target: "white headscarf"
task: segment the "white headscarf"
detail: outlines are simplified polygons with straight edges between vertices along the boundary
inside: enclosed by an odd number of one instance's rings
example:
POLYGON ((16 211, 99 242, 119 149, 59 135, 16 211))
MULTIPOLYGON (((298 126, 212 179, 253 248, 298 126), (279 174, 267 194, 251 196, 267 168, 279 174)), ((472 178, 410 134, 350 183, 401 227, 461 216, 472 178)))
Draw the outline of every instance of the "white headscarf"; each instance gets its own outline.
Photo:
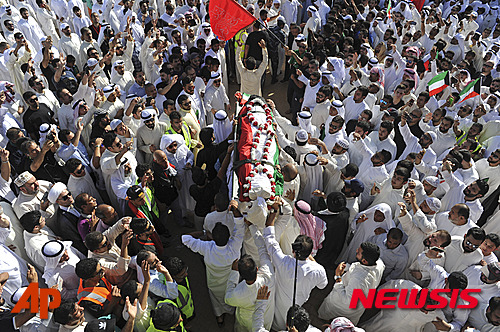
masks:
POLYGON ((126 199, 127 197, 126 191, 133 185, 137 183, 138 178, 135 172, 137 166, 137 162, 135 158, 128 158, 127 162, 123 163, 111 176, 111 185, 117 197, 121 199, 126 199), (127 163, 131 166, 131 171, 129 175, 125 177, 124 168, 127 163))
POLYGON ((214 116, 214 121, 213 126, 215 138, 215 143, 219 143, 225 140, 229 135, 232 131, 232 125, 230 121, 229 120, 227 113, 223 110, 219 110, 214 116))
POLYGON ((184 166, 187 157, 189 153, 189 150, 185 143, 183 136, 179 134, 169 134, 167 135, 163 135, 160 144, 160 149, 163 150, 166 154, 170 163, 174 165, 179 172, 184 166), (169 152, 166 148, 171 145, 174 141, 178 143, 177 151, 173 154, 169 152))
POLYGON ((45 281, 49 284, 55 284, 58 276, 55 271, 58 265, 61 258, 65 251, 69 251, 73 241, 65 241, 53 240, 46 243, 42 248, 42 255, 46 263, 44 270, 43 277, 45 281), (53 283, 48 281, 52 279, 53 283))
POLYGON ((334 68, 335 69, 331 72, 334 78, 334 84, 338 86, 341 86, 344 80, 345 76, 345 69, 344 60, 340 58, 336 57, 328 57, 328 61, 334 68))

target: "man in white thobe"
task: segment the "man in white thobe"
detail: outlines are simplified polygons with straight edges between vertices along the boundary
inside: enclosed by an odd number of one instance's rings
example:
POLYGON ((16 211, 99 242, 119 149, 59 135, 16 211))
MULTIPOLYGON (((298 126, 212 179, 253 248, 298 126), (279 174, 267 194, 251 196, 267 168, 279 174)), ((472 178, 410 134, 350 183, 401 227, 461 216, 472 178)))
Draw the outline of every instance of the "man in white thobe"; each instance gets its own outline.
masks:
POLYGON ((28 212, 21 217, 20 221, 24 229, 23 235, 25 243, 26 252, 28 256, 38 269, 43 270, 45 265, 45 260, 41 252, 43 245, 47 242, 56 238, 55 235, 49 227, 46 227, 45 219, 38 210, 28 212))
POLYGON ((403 271, 408 261, 408 253, 405 247, 401 244, 403 237, 403 232, 398 228, 391 228, 388 233, 384 233, 370 237, 367 241, 376 244, 380 249, 380 259, 384 262, 385 268, 382 278, 383 281, 387 281, 399 278, 403 271))
MULTIPOLYGON (((255 310, 255 306, 257 293, 260 288, 265 285, 273 294, 275 290, 274 268, 271 262, 269 255, 266 250, 265 244, 262 235, 256 226, 252 224, 249 229, 259 252, 260 264, 257 269, 256 263, 248 254, 238 261, 237 271, 234 269, 236 264, 233 262, 233 269, 229 277, 226 291, 225 300, 226 304, 236 307, 236 316, 235 331, 239 332, 250 331, 252 327, 252 317, 255 310), (243 279, 239 284, 240 274, 241 273, 243 279)), ((272 298, 268 302, 265 312, 264 325, 266 329, 270 330, 273 321, 275 300, 272 298)))
POLYGON ((62 23, 60 26, 60 31, 62 32, 61 37, 59 41, 59 49, 64 56, 73 55, 78 63, 80 55, 81 40, 79 36, 71 31, 71 27, 66 23, 62 23))
POLYGON ((19 30, 23 33, 24 37, 31 43, 37 52, 41 50, 42 46, 41 41, 45 34, 42 30, 37 22, 33 17, 29 16, 29 11, 25 8, 21 8, 20 11, 22 17, 23 18, 19 20, 18 25, 19 30))
POLYGON ((238 209, 238 203, 231 200, 229 209, 233 211, 235 228, 232 236, 229 235, 229 231, 225 225, 217 224, 214 228, 212 234, 213 241, 204 241, 198 238, 205 235, 203 233, 197 232, 182 236, 182 243, 194 252, 203 255, 206 266, 207 285, 209 289, 209 293, 213 309, 218 321, 223 322, 225 313, 231 313, 234 308, 227 305, 224 301, 229 277, 231 273, 231 266, 234 261, 239 258, 245 229, 244 225, 243 216, 238 209))
POLYGON ((349 308, 354 289, 362 289, 366 295, 369 289, 377 288, 382 278, 385 267, 384 263, 380 258, 380 248, 375 244, 368 242, 363 242, 360 247, 356 249, 356 256, 357 262, 352 264, 340 263, 335 272, 335 283, 333 289, 324 300, 318 311, 318 316, 322 319, 329 320, 333 318, 341 316, 350 319, 355 324, 357 324, 364 311, 364 307, 359 305, 353 309, 349 308))
POLYGON ((446 257, 444 268, 448 272, 459 271, 463 271, 471 265, 479 264, 483 257, 483 255, 479 247, 486 237, 485 231, 477 227, 475 227, 470 229, 464 237, 452 237, 451 244, 445 249, 446 257))
MULTIPOLYGON (((293 287, 294 283, 294 269, 296 261, 294 257, 284 254, 280 247, 275 235, 275 220, 277 216, 279 207, 279 203, 275 203, 270 211, 266 221, 266 227, 264 230, 264 237, 267 250, 272 260, 276 270, 275 312, 272 327, 276 330, 281 330, 285 329, 286 321, 286 314, 288 310, 292 305, 293 287)), ((308 300, 311 290, 316 287, 322 289, 326 287, 328 283, 325 269, 317 263, 308 259, 312 251, 313 247, 312 239, 304 235, 299 235, 295 241, 295 246, 301 250, 293 251, 293 255, 298 259, 296 304, 301 305, 308 300)))
POLYGON ((450 211, 438 213, 436 216, 436 224, 438 229, 442 229, 448 231, 451 236, 464 236, 470 228, 477 226, 473 221, 469 219, 469 213, 470 211, 467 205, 463 204, 455 204, 450 211))

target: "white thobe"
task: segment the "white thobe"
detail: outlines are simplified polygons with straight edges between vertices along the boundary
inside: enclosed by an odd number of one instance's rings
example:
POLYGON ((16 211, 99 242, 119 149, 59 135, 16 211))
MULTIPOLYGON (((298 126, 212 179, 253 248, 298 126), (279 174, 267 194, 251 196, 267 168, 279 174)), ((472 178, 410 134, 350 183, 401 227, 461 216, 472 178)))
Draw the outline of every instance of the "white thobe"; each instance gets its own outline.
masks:
POLYGON ((410 212, 403 216, 397 218, 400 222, 401 227, 408 237, 405 246, 408 252, 409 256, 407 267, 409 267, 417 257, 424 249, 423 241, 428 235, 437 230, 433 215, 431 216, 426 216, 420 209, 412 216, 410 212))
MULTIPOLYGON (((120 206, 111 184, 111 175, 115 172, 119 170, 120 164, 117 165, 115 158, 118 153, 111 152, 107 148, 103 154, 102 154, 100 162, 100 168, 102 172, 107 192, 110 197, 113 206, 120 206)), ((130 161, 135 160, 135 156, 129 151, 127 151, 120 160, 122 162, 126 158, 130 161)))
MULTIPOLYGON (((401 160, 406 158, 409 153, 414 152, 418 153, 423 149, 419 143, 419 139, 412 134, 407 124, 405 126, 401 126, 401 124, 398 124, 400 131, 405 143, 406 143, 406 147, 399 159, 401 160)), ((425 163, 430 165, 434 165, 436 161, 436 153, 432 149, 431 145, 430 147, 426 149, 426 153, 422 159, 425 163)))
POLYGON ((9 276, 6 282, 3 287, 3 291, 2 298, 4 298, 8 304, 12 304, 11 299, 12 295, 20 288, 23 287, 28 286, 27 275, 27 262, 25 261, 2 243, 0 246, 0 271, 4 272, 8 272, 9 276))
POLYGON ((445 230, 449 232, 451 236, 458 236, 463 237, 471 227, 479 227, 469 218, 466 223, 462 225, 458 225, 454 224, 450 219, 449 221, 448 215, 449 211, 443 212, 437 214, 435 219, 436 221, 437 229, 441 230, 445 230))
POLYGON ((450 245, 445 248, 446 258, 444 266, 446 271, 450 273, 456 271, 463 271, 471 265, 479 264, 483 257, 481 250, 479 248, 470 253, 464 252, 463 245, 464 237, 458 237, 452 236, 452 240, 450 245))
POLYGON ((162 136, 167 131, 167 125, 158 121, 154 121, 156 122, 154 128, 152 129, 144 125, 138 128, 136 136, 137 142, 137 148, 141 151, 144 156, 144 161, 147 163, 151 163, 153 159, 153 155, 150 149, 150 145, 154 145, 159 150, 160 143, 162 136))
POLYGON ((342 153, 344 154, 330 156, 329 154, 324 156, 329 162, 324 166, 323 179, 323 190, 325 193, 338 192, 344 187, 344 182, 340 175, 342 175, 341 171, 349 162, 349 158, 347 153, 342 153))
POLYGON ((500 282, 489 284, 484 283, 480 278, 482 273, 481 271, 482 265, 472 265, 463 271, 466 276, 467 276, 468 280, 468 288, 481 289, 481 292, 474 296, 481 302, 487 303, 491 297, 500 296, 500 282))
POLYGON ((433 131, 437 136, 436 140, 432 144, 432 148, 434 152, 435 152, 437 156, 441 155, 444 151, 454 146, 456 142, 456 137, 452 129, 449 129, 447 133, 442 133, 439 129, 439 127, 431 127, 426 123, 420 120, 419 126, 424 132, 433 131))
POLYGON ((478 173, 480 179, 484 179, 488 178, 489 191, 480 199, 483 200, 487 197, 495 190, 500 186, 500 176, 497 175, 500 174, 500 165, 495 166, 491 166, 486 159, 481 159, 474 164, 478 173))
POLYGON ((214 211, 206 215, 204 220, 203 229, 207 231, 212 232, 213 228, 214 228, 216 223, 220 221, 223 225, 227 226, 230 232, 230 235, 233 235, 234 225, 234 219, 232 213, 227 210, 219 212, 220 211, 214 211))
MULTIPOLYGON (((236 307, 236 315, 235 332, 251 331, 252 325, 252 318, 255 308, 257 293, 261 286, 267 286, 269 291, 274 293, 275 289, 274 268, 268 253, 267 253, 264 241, 262 235, 255 225, 251 225, 249 229, 259 250, 260 264, 258 268, 256 281, 250 285, 244 280, 239 282, 239 272, 232 270, 229 276, 225 299, 226 304, 236 307)), ((272 324, 274 313, 274 297, 269 298, 265 312, 264 323, 265 328, 270 330, 272 324)))
POLYGON ((326 99, 323 103, 317 104, 317 102, 313 110, 312 108, 311 110, 312 115, 311 119, 311 123, 318 128, 323 124, 325 124, 325 130, 328 131, 328 125, 330 124, 326 124, 326 120, 328 119, 329 115, 330 108, 332 105, 330 101, 331 100, 326 99))
POLYGON ((80 48, 81 44, 81 40, 76 33, 71 33, 69 37, 64 34, 63 33, 59 41, 59 49, 64 55, 65 56, 69 55, 73 55, 78 63, 80 48))
POLYGON ((127 71, 125 71, 123 75, 116 74, 116 75, 111 77, 111 83, 114 84, 118 85, 123 93, 127 93, 130 88, 135 82, 135 81, 131 72, 127 71))
MULTIPOLYGON (((357 141, 354 140, 354 132, 353 132, 349 134, 348 139, 349 143, 350 143, 348 151, 350 161, 358 166, 362 163, 363 159, 363 151, 361 151, 365 148, 361 145, 359 144, 353 144, 357 141)), ((368 150, 371 146, 371 139, 368 137, 364 137, 366 138, 362 139, 368 148, 368 150)), ((378 152, 376 151, 372 151, 372 155, 374 152, 378 152)))
POLYGON ((25 19, 20 19, 18 23, 18 29, 22 32, 24 36, 33 46, 37 52, 42 49, 41 38, 45 36, 45 34, 40 27, 33 17, 29 16, 27 20, 25 19))
POLYGON ((344 103, 345 115, 344 119, 346 123, 350 120, 354 119, 358 119, 359 115, 361 114, 363 110, 368 109, 369 109, 368 105, 363 101, 359 102, 361 103, 356 103, 353 98, 353 96, 350 96, 344 100, 344 103))
POLYGON ((369 238, 367 241, 376 244, 380 249, 380 258, 383 262, 385 266, 385 269, 381 280, 385 280, 386 281, 399 278, 404 270, 405 267, 408 262, 408 253, 405 247, 401 244, 396 247, 397 248, 391 249, 387 248, 386 241, 387 243, 387 233, 382 233, 384 234, 375 235, 369 238))
POLYGON ((86 193, 91 196, 95 198, 99 204, 104 203, 95 185, 93 180, 90 175, 86 172, 83 177, 77 177, 70 175, 67 185, 68 189, 72 194, 75 197, 82 193, 86 193))
POLYGON ((325 299, 318 310, 318 315, 321 319, 328 320, 338 317, 347 317, 353 324, 357 324, 364 311, 364 307, 360 305, 354 309, 350 309, 349 307, 354 289, 362 289, 366 295, 369 289, 377 288, 381 280, 385 267, 382 260, 378 259, 375 265, 370 266, 364 265, 358 262, 354 263, 347 267, 347 272, 341 277, 341 281, 335 283, 333 289, 325 299))
POLYGON ((482 213, 483 212, 483 208, 478 199, 471 201, 465 201, 465 196, 463 191, 467 186, 454 175, 447 171, 442 171, 441 173, 444 178, 450 189, 446 193, 441 199, 441 207, 440 211, 449 211, 455 204, 460 203, 465 203, 469 207, 470 211, 470 219, 473 221, 477 221, 482 213))
MULTIPOLYGON (((388 332, 396 332, 400 331, 411 332, 421 332, 424 325, 432 321, 437 317, 444 317, 443 312, 439 309, 432 311, 430 311, 426 314, 419 309, 401 309, 396 305, 396 309, 389 309, 383 310, 362 325, 366 332, 377 332, 381 331, 388 332)), ((402 289, 421 289, 421 287, 410 281, 402 279, 397 288, 402 289)))
POLYGON ((19 195, 12 205, 14 211, 19 219, 27 212, 36 210, 40 211, 43 217, 47 220, 51 220, 55 215, 55 206, 50 203, 48 207, 45 211, 41 210, 40 205, 41 200, 45 192, 49 190, 52 185, 50 182, 42 180, 38 180, 39 185, 39 189, 37 193, 33 195, 29 195, 22 192, 21 191, 19 195))
POLYGON ((322 85, 319 81, 315 86, 311 86, 310 81, 310 80, 303 75, 302 75, 298 77, 298 80, 304 83, 306 87, 305 86, 305 90, 302 104, 302 108, 307 107, 310 111, 314 109, 316 105, 316 95, 319 89, 320 89, 322 85))
MULTIPOLYGON (((295 260, 292 256, 284 255, 275 237, 275 226, 269 226, 264 229, 264 236, 266 247, 276 270, 276 275, 275 310, 273 324, 273 329, 278 330, 284 329, 286 324, 286 314, 292 303, 294 277, 295 265, 295 260)), ((299 260, 298 264, 296 290, 296 304, 301 305, 308 300, 311 290, 316 287, 322 289, 326 287, 328 283, 325 269, 315 261, 305 260, 299 260)))
POLYGON ((192 250, 193 252, 198 253, 204 256, 204 261, 206 266, 207 286, 209 289, 209 293, 215 315, 219 316, 227 312, 231 312, 233 308, 225 304, 224 299, 233 261, 240 257, 240 251, 243 239, 244 227, 243 218, 234 218, 235 227, 234 232, 225 246, 217 246, 214 241, 204 241, 196 239, 189 235, 182 235, 182 243, 192 250))
POLYGON ((227 96, 224 86, 221 84, 219 88, 215 88, 212 84, 205 90, 205 94, 203 98, 204 102, 204 106, 207 113, 207 118, 213 119, 213 115, 209 116, 209 114, 212 114, 210 110, 215 109, 216 111, 223 110, 225 111, 225 104, 229 104, 229 99, 227 96))
POLYGON ((30 233, 25 230, 23 233, 25 243, 25 247, 27 255, 40 270, 43 270, 46 263, 43 255, 41 250, 44 244, 49 241, 54 240, 56 237, 52 230, 48 227, 44 227, 39 233, 30 233))
POLYGON ((403 197, 405 190, 404 185, 401 189, 396 189, 392 187, 392 178, 388 178, 377 187, 380 189, 380 193, 376 194, 374 200, 369 207, 372 207, 381 203, 387 203, 391 208, 392 215, 396 215, 396 212, 399 211, 399 207, 398 202, 403 202, 403 197))
POLYGON ((48 287, 56 286, 61 280, 63 289, 61 291, 61 295, 62 299, 72 299, 77 297, 77 292, 79 287, 80 279, 75 272, 75 268, 77 264, 81 259, 86 258, 84 255, 74 248, 72 246, 67 250, 69 258, 68 260, 58 264, 56 268, 51 273, 49 278, 44 278, 48 287))
POLYGON ((390 152, 392 157, 391 158, 389 162, 391 162, 395 160, 396 154, 397 152, 397 148, 396 144, 392 138, 388 137, 384 140, 382 142, 379 138, 378 131, 374 131, 367 136, 371 139, 370 144, 372 148, 370 149, 374 152, 378 152, 384 150, 386 150, 390 152))

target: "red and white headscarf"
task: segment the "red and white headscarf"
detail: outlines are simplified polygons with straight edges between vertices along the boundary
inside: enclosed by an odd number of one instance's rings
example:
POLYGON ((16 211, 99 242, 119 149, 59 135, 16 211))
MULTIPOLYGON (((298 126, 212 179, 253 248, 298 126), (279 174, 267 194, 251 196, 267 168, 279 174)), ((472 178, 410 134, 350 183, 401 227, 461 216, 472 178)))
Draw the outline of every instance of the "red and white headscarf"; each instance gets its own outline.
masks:
POLYGON ((310 206, 306 201, 300 200, 295 202, 293 210, 294 216, 298 223, 300 227, 300 234, 309 236, 313 241, 313 248, 312 255, 314 256, 318 250, 322 247, 321 243, 324 239, 324 232, 326 225, 324 221, 316 216, 312 215, 310 206))

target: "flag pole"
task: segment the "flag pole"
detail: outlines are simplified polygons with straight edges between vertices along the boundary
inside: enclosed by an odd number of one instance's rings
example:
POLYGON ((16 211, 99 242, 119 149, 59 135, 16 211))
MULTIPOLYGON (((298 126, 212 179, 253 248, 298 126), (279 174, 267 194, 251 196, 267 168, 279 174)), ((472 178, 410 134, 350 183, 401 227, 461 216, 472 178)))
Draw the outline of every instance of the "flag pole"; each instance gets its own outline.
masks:
MULTIPOLYGON (((257 22, 263 27, 272 35, 273 35, 275 39, 276 38, 283 47, 288 47, 285 43, 280 40, 268 27, 263 24, 263 22, 258 19, 257 18, 257 22)), ((267 48, 267 45, 266 46, 267 48)))

